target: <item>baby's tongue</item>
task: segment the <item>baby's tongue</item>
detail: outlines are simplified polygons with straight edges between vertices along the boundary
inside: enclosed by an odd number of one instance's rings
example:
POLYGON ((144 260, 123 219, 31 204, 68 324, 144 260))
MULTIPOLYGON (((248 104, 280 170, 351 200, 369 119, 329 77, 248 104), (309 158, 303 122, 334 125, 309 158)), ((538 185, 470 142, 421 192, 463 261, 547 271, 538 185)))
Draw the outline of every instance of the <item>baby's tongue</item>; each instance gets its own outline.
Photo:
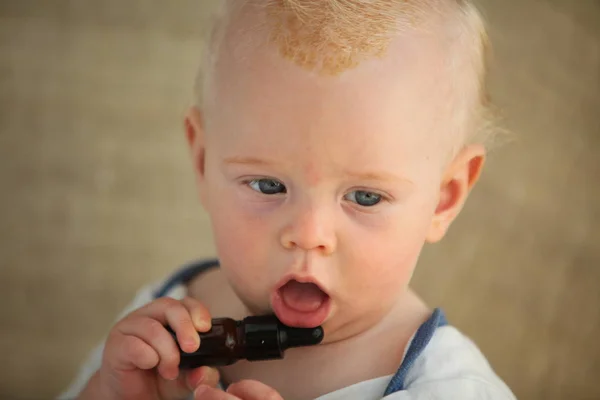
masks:
POLYGON ((292 280, 282 287, 280 290, 281 295, 284 302, 287 306, 297 311, 304 312, 311 312, 316 310, 325 302, 327 295, 313 283, 302 283, 292 280))

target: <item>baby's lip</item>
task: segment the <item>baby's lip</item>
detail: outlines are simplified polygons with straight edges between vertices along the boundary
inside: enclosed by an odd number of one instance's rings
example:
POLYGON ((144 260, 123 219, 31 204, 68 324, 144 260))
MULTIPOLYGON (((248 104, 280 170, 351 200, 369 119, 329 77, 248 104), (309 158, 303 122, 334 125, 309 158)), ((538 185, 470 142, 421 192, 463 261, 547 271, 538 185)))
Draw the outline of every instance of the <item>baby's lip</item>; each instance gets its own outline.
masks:
POLYGON ((304 276, 297 274, 293 273, 285 276, 278 282, 275 286, 274 292, 277 292, 284 286, 289 282, 294 280, 300 283, 311 283, 315 285, 324 293, 330 298, 328 291, 324 287, 324 285, 320 283, 317 279, 311 276, 304 276))
MULTIPOLYGON (((331 313, 332 299, 319 281, 315 278, 311 276, 304 276, 296 274, 289 274, 279 281, 271 295, 270 302, 274 313, 283 324, 293 327, 306 328, 313 328, 323 324, 331 313), (313 288, 307 288, 308 292, 308 303, 295 304, 294 299, 291 306, 284 293, 285 286, 292 282, 296 282, 300 284, 313 284, 313 288), (319 295, 314 292, 315 287, 323 293, 319 295), (311 304, 311 297, 313 302, 311 304)), ((296 290, 299 287, 295 286, 296 290)))

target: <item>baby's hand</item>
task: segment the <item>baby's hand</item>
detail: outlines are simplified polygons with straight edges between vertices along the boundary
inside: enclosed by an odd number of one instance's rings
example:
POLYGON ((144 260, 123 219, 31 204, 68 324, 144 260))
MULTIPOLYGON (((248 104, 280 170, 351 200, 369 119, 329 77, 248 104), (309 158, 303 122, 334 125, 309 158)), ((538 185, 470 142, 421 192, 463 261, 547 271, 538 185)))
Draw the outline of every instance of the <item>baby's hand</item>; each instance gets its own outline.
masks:
POLYGON ((280 394, 272 388, 260 382, 252 380, 243 380, 229 386, 226 392, 221 391, 204 385, 198 387, 194 393, 194 400, 283 400, 280 394))
POLYGON ((104 349, 101 367, 90 381, 80 397, 82 399, 92 398, 118 400, 150 399, 175 400, 184 399, 200 385, 216 386, 219 380, 218 372, 213 368, 203 367, 188 371, 179 371, 180 356, 177 344, 164 326, 168 324, 175 333, 182 350, 186 352, 194 352, 199 348, 200 338, 198 333, 210 330, 211 318, 207 309, 197 300, 187 297, 180 301, 164 296, 132 312, 116 324, 110 332, 104 349))

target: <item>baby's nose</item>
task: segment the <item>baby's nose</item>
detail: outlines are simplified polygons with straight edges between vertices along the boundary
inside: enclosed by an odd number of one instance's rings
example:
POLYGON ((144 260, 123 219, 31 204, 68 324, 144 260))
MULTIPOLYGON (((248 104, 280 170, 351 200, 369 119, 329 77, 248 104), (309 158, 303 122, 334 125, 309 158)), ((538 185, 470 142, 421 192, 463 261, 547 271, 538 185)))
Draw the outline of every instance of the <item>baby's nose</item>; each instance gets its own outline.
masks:
POLYGON ((298 249, 306 251, 316 250, 325 255, 329 255, 335 252, 337 241, 333 219, 326 210, 307 209, 299 213, 287 223, 282 230, 280 237, 281 244, 284 248, 289 250, 298 249))

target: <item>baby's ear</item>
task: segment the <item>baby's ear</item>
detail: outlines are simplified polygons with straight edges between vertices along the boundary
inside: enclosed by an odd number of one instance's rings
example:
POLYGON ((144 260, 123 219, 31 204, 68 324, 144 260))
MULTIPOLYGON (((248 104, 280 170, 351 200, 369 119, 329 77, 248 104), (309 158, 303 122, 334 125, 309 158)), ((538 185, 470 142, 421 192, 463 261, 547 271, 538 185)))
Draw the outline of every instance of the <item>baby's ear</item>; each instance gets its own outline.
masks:
POLYGON ((440 189, 439 201, 433 217, 432 222, 426 240, 431 243, 437 242, 443 238, 449 227, 461 210, 471 190, 478 179, 482 170, 485 158, 485 149, 483 145, 476 144, 474 145, 468 145, 461 150, 447 168, 440 189))
POLYGON ((202 187, 205 179, 205 127, 202 112, 198 107, 192 106, 186 115, 184 123, 186 138, 190 147, 193 162, 194 170, 196 174, 201 193, 201 200, 203 200, 204 187, 202 187))

